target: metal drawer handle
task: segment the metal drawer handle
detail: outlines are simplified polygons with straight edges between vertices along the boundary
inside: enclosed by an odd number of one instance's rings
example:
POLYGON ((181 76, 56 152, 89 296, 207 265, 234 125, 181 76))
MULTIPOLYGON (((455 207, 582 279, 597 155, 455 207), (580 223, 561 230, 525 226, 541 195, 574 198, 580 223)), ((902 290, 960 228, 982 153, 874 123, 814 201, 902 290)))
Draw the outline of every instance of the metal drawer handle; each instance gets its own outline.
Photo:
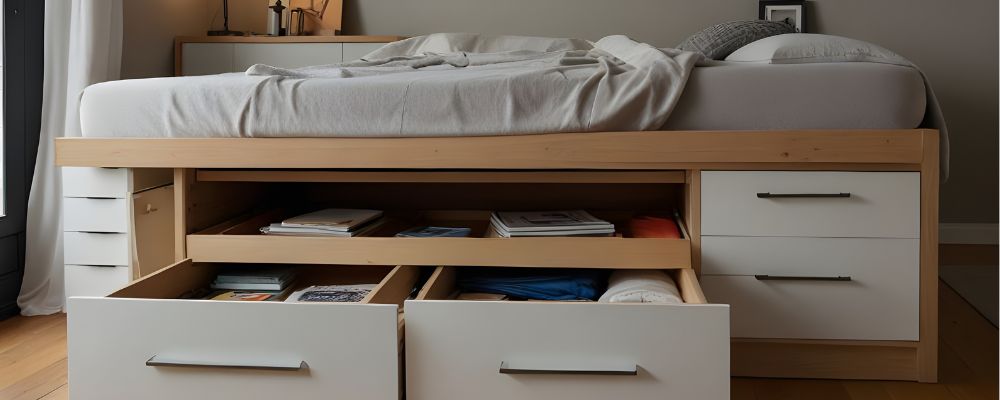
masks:
POLYGON ((595 375, 634 376, 638 375, 638 366, 634 364, 625 367, 593 369, 587 368, 575 369, 564 369, 521 367, 511 367, 506 361, 502 361, 499 370, 499 374, 520 375, 595 375))
POLYGON ((165 357, 159 355, 155 355, 145 362, 145 366, 156 367, 190 367, 240 369, 265 370, 276 371, 300 371, 308 367, 305 361, 289 362, 291 361, 281 361, 254 363, 236 363, 216 362, 201 360, 188 360, 165 357))
POLYGON ((853 195, 849 192, 831 193, 780 193, 760 192, 755 194, 756 196, 763 199, 780 198, 849 198, 853 195))
POLYGON ((783 276, 761 275, 754 275, 755 279, 760 281, 771 280, 798 281, 852 281, 852 276, 830 276, 826 277, 822 276, 783 276))

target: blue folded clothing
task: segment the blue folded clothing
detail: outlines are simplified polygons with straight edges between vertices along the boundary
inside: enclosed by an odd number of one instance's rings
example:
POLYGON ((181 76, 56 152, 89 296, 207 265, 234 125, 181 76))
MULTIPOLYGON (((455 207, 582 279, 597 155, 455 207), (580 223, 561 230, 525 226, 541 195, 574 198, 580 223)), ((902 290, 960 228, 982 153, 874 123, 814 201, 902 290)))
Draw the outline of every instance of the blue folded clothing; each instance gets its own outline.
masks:
POLYGON ((596 300, 603 291, 607 280, 606 271, 589 269, 521 269, 499 268, 460 268, 457 280, 457 287, 464 292, 470 292, 503 294, 513 298, 537 300, 596 300))

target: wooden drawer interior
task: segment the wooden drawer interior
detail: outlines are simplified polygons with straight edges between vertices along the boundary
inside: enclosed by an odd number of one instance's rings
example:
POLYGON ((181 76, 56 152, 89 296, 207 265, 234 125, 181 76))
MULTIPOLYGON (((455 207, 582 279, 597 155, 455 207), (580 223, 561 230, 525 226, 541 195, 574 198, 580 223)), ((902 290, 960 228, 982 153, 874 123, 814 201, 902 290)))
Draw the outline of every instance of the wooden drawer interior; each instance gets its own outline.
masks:
MULTIPOLYGON (((364 304, 402 304, 411 294, 418 283, 420 276, 420 268, 407 266, 343 266, 302 265, 293 267, 299 269, 298 276, 292 285, 297 289, 313 285, 356 284, 378 284, 360 303, 364 304)), ((113 298, 167 299, 180 299, 189 298, 199 290, 208 287, 224 264, 196 263, 187 259, 134 282, 128 286, 107 296, 113 298)), ((246 264, 246 269, 259 268, 263 266, 246 264)))
MULTIPOLYGON (((416 296, 415 300, 454 300, 457 294, 456 283, 456 277, 460 267, 445 267, 437 267, 416 296)), ((687 268, 665 270, 674 280, 680 292, 682 300, 687 304, 706 304, 707 302, 693 269, 687 268)), ((587 304, 590 302, 582 302, 581 304, 587 304)))

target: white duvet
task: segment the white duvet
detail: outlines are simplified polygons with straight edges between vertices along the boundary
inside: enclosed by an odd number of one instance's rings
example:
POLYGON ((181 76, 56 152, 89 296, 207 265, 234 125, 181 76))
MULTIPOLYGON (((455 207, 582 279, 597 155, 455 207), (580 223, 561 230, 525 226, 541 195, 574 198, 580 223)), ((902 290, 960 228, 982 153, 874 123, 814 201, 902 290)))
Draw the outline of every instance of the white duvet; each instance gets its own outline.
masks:
POLYGON ((81 103, 81 120, 86 137, 378 137, 504 135, 558 132, 653 130, 662 127, 672 111, 699 56, 693 53, 658 49, 622 36, 610 36, 593 43, 524 37, 495 37, 437 34, 391 44, 356 62, 290 70, 255 64, 244 74, 106 82, 86 88, 81 103), (88 113, 88 107, 128 110, 111 119, 104 113, 88 113), (114 90, 119 96, 101 96, 114 90), (97 105, 90 98, 101 99, 97 105))

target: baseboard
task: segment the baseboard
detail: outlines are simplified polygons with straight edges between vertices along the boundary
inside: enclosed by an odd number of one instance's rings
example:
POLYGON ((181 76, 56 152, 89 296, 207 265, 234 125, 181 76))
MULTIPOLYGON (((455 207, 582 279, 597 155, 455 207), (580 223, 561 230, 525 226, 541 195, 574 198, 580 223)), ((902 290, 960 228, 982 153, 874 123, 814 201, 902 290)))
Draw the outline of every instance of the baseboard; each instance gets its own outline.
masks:
POLYGON ((967 244, 998 245, 998 224, 992 223, 939 223, 939 242, 942 244, 967 244))

